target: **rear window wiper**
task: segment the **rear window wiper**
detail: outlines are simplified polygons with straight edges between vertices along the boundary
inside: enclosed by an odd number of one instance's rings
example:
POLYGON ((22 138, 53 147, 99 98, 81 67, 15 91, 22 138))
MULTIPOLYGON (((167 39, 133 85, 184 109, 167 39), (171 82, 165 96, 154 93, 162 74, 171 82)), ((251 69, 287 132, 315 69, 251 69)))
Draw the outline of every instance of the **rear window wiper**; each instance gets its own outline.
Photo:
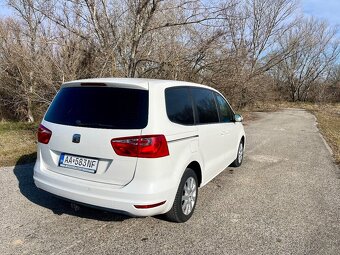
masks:
POLYGON ((74 122, 77 126, 90 127, 97 128, 95 127, 111 128, 115 128, 115 126, 113 125, 106 124, 86 122, 82 122, 78 120, 74 122))

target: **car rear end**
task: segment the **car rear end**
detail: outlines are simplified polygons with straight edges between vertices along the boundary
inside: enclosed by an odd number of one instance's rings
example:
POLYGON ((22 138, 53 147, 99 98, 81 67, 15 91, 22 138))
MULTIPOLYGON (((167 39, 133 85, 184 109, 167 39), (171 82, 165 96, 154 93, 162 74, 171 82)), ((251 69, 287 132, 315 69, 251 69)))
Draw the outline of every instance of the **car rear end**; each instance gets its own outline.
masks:
POLYGON ((150 106, 149 102, 149 89, 147 81, 136 84, 122 80, 118 81, 102 80, 85 80, 64 84, 47 111, 38 131, 38 155, 34 170, 34 180, 37 187, 63 198, 86 204, 115 210, 138 216, 152 215, 166 212, 172 204, 173 192, 169 191, 170 187, 164 181, 164 176, 155 174, 149 169, 147 176, 139 172, 136 179, 136 171, 138 160, 152 159, 148 164, 168 164, 170 159, 166 138, 163 134, 142 132, 148 127, 150 106))

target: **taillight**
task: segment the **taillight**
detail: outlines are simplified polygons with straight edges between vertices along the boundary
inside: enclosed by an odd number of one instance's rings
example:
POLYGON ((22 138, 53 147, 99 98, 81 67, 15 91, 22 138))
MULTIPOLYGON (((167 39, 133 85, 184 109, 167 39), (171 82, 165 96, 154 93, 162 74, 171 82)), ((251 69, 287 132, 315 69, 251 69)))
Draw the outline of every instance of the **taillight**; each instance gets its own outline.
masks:
POLYGON ((111 140, 111 144, 113 148, 117 155, 124 156, 132 157, 149 158, 157 158, 167 156, 169 155, 168 147, 167 142, 164 135, 146 135, 144 136, 135 136, 131 137, 115 138, 111 140))
POLYGON ((48 129, 42 125, 40 124, 38 128, 38 142, 45 144, 48 144, 50 139, 52 135, 52 132, 48 129))

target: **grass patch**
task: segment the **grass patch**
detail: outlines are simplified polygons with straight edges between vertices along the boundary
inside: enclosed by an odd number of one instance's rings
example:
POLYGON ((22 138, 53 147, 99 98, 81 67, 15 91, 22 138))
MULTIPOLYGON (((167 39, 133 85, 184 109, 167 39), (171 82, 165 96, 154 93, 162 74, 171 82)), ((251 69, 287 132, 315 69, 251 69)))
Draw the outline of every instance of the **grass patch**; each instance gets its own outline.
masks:
POLYGON ((314 113, 317 119, 319 128, 324 137, 332 149, 336 163, 340 166, 340 104, 335 105, 324 105, 317 107, 312 107, 311 109, 305 108, 309 110, 314 113))
POLYGON ((21 164, 33 162, 36 158, 36 132, 38 124, 34 123, 14 122, 0 122, 0 166, 12 166, 17 164, 17 162, 21 164))

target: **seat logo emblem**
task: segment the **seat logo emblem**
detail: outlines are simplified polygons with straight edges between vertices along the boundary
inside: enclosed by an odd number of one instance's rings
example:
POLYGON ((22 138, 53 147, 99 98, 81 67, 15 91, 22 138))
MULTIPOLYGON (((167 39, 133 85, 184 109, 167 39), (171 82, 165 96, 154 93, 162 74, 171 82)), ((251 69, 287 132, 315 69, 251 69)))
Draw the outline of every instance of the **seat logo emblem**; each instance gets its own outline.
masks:
POLYGON ((73 143, 80 143, 80 141, 81 135, 79 134, 74 134, 72 140, 73 143))

